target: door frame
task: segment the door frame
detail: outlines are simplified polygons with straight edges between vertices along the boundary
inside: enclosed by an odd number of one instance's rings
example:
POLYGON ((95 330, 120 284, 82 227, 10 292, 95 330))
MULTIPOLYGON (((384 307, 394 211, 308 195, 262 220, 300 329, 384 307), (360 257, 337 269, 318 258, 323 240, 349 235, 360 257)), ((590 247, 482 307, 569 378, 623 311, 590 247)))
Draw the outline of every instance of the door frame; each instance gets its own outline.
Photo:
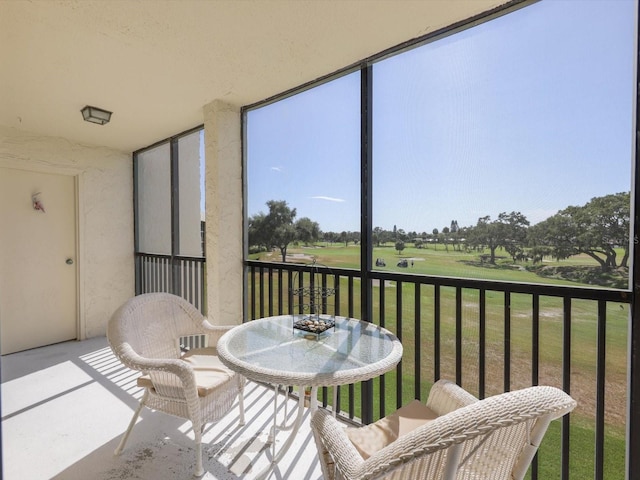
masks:
POLYGON ((27 172, 63 175, 73 177, 75 208, 74 216, 75 230, 75 251, 76 259, 74 267, 76 270, 76 283, 75 287, 76 295, 75 301, 76 317, 76 338, 78 341, 86 339, 86 326, 84 304, 83 298, 84 292, 83 282, 84 248, 84 232, 85 228, 81 220, 84 216, 84 208, 82 200, 84 189, 84 182, 82 177, 83 169, 65 166, 25 164, 24 160, 20 161, 0 158, 0 168, 7 168, 21 170, 27 172))

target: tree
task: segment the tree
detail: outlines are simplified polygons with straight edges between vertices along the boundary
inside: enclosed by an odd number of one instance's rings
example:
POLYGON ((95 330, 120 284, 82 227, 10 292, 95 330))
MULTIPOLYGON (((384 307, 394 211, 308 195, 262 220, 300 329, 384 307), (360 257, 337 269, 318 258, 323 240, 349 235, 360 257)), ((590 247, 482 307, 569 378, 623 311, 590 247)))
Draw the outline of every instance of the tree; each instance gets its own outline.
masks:
POLYGON ((538 251, 547 252, 558 259, 565 259, 577 254, 584 253, 592 258, 605 270, 619 266, 628 267, 629 249, 630 217, 630 196, 629 191, 593 198, 583 206, 570 206, 531 228, 528 237, 530 246, 538 251), (624 252, 623 257, 618 264, 616 248, 622 248, 624 252))
POLYGON ((347 247, 350 239, 349 235, 347 231, 342 231, 340 234, 340 240, 345 243, 345 247, 347 247))
POLYGON ((531 223, 519 212, 512 212, 508 214, 503 212, 499 216, 497 221, 500 226, 499 231, 500 236, 499 243, 510 255, 515 263, 520 258, 522 258, 527 236, 527 229, 531 223))
POLYGON ((372 232, 372 242, 378 247, 379 247, 383 238, 383 229, 380 227, 375 227, 372 232))
POLYGON ((498 235, 496 224, 490 220, 490 216, 485 216, 478 219, 476 226, 470 230, 469 241, 470 245, 479 249, 486 248, 490 249, 490 263, 495 265, 495 251, 498 246, 498 241, 499 233, 498 235))
POLYGON ((318 223, 313 221, 307 217, 303 217, 298 220, 295 224, 296 234, 296 239, 301 241, 308 245, 317 241, 320 237, 321 233, 320 228, 318 223))
POLYGON ((395 239, 394 234, 390 231, 381 229, 381 231, 379 235, 379 242, 378 246, 394 240, 395 239))
POLYGON ((296 215, 296 209, 289 208, 286 201, 279 201, 271 200, 265 203, 269 209, 269 213, 265 215, 262 211, 249 219, 249 243, 252 245, 265 245, 269 250, 273 247, 279 248, 282 256, 282 261, 286 262, 286 253, 289 243, 296 239, 297 232, 294 224, 294 220, 296 215))
POLYGON ((267 251, 270 249, 269 241, 266 237, 265 226, 265 213, 259 212, 248 219, 248 237, 250 246, 264 247, 267 251))
POLYGON ((403 241, 399 240, 395 242, 395 248, 398 252, 398 254, 401 254, 405 247, 405 243, 403 241))
POLYGON ((490 216, 480 217, 475 227, 469 230, 469 245, 479 248, 487 248, 490 252, 489 262, 495 266, 495 252, 498 247, 502 247, 514 257, 514 261, 518 254, 523 249, 529 223, 525 216, 518 212, 512 212, 508 214, 505 212, 501 212, 495 221, 491 221, 490 216))
POLYGON ((450 232, 450 237, 452 241, 454 250, 455 251, 457 246, 458 251, 460 251, 460 228, 456 219, 451 221, 450 232))
POLYGON ((444 227, 440 235, 445 246, 445 249, 448 253, 448 245, 449 235, 450 231, 448 227, 444 227))

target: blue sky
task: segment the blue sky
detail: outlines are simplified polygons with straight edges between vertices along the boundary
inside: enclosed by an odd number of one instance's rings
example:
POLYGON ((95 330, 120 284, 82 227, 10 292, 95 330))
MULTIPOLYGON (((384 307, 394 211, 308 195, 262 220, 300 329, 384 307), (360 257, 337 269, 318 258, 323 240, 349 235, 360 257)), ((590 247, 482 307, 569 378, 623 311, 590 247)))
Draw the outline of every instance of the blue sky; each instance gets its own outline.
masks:
MULTIPOLYGON (((509 15, 374 64, 373 225, 419 232, 441 229, 455 219, 460 226, 475 225, 479 217, 520 210, 533 224, 568 206, 584 204, 593 197, 630 190, 634 123, 635 2, 631 0, 544 0, 509 15)), ((355 73, 287 99, 249 112, 247 127, 248 215, 267 211, 267 200, 285 200, 299 215, 317 221, 324 231, 360 230, 360 140, 359 73, 355 73)))

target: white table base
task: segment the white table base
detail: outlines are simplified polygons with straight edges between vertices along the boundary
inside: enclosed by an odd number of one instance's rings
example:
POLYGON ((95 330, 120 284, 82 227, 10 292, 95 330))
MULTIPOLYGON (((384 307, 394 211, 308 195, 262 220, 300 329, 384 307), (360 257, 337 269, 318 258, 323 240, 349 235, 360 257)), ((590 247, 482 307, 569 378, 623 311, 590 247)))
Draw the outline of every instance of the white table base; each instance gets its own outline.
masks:
MULTIPOLYGON (((305 387, 296 386, 299 395, 295 419, 291 424, 287 425, 286 424, 288 410, 287 406, 288 386, 284 386, 284 402, 285 408, 282 423, 278 426, 278 403, 280 384, 274 387, 274 397, 273 401, 274 407, 273 424, 270 430, 267 442, 271 443, 272 457, 271 463, 255 476, 256 480, 264 480, 277 464, 284 456, 291 446, 302 424, 305 406, 305 387), (276 436, 279 431, 291 431, 286 441, 276 454, 276 436)), ((309 408, 312 413, 318 408, 317 403, 317 387, 311 387, 309 408)), ((334 406, 337 398, 337 388, 334 388, 334 406)))

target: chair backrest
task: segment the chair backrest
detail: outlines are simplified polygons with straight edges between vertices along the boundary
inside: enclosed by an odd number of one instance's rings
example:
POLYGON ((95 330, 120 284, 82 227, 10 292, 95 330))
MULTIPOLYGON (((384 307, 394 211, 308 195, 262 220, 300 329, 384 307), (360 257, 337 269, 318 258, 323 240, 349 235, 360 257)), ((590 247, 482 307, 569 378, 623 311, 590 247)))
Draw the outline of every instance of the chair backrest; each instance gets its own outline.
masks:
MULTIPOLYGON (((374 475, 370 478, 406 478, 409 471, 429 471, 433 477, 454 480, 476 479, 491 480, 519 479, 523 478, 551 421, 568 413, 576 407, 576 402, 560 389, 546 386, 537 386, 493 396, 453 411, 402 437, 379 453, 383 464, 388 459, 405 458, 394 467, 392 461, 389 469, 379 477, 374 475)), ((430 476, 419 476, 414 478, 433 478, 430 476)), ((374 465, 376 460, 373 455, 370 459, 374 465)))
POLYGON ((519 480, 523 478, 551 421, 568 413, 575 408, 576 402, 559 388, 544 386, 531 387, 479 400, 453 383, 442 380, 433 385, 428 404, 439 416, 433 420, 400 437, 364 460, 339 423, 326 410, 318 410, 312 416, 311 425, 318 448, 325 477, 330 480, 339 478, 365 480, 383 479, 388 480, 428 480, 432 479, 445 480, 519 480))
MULTIPOLYGON (((126 343, 140 356, 148 358, 179 358, 181 353, 178 339, 183 336, 191 335, 195 333, 206 333, 202 326, 205 320, 201 313, 191 304, 182 298, 172 294, 164 293, 150 293, 133 297, 123 304, 113 315, 108 324, 107 335, 112 348, 117 352, 122 350, 119 346, 126 343)), ((127 359, 121 359, 126 364, 127 359)))

